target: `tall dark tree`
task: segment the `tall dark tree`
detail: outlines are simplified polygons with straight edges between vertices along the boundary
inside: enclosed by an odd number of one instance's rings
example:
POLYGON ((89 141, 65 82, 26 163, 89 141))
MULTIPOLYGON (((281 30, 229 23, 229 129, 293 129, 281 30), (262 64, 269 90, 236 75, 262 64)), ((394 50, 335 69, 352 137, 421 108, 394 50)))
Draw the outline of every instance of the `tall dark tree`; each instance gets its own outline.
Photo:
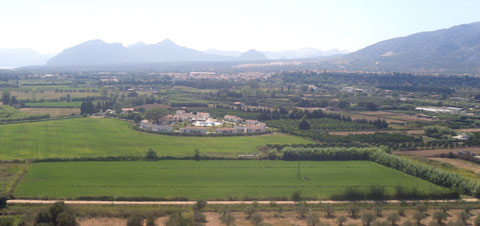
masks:
POLYGON ((5 105, 11 104, 10 103, 10 92, 8 91, 3 91, 2 99, 2 103, 5 105))
POLYGON ((302 130, 309 130, 311 127, 307 120, 306 121, 306 117, 304 116, 298 126, 299 129, 302 130))

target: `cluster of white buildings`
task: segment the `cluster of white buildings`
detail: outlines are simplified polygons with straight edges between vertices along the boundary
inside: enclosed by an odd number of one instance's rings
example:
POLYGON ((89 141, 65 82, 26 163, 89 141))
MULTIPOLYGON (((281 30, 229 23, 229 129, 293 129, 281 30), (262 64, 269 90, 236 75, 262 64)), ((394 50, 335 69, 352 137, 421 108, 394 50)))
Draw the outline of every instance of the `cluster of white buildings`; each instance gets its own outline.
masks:
POLYGON ((450 107, 416 107, 415 110, 423 111, 427 112, 440 113, 457 114, 460 114, 462 110, 462 108, 450 107))
POLYGON ((211 118, 209 113, 201 112, 194 113, 192 112, 186 112, 183 110, 178 110, 175 115, 166 115, 161 121, 165 124, 160 125, 144 120, 140 122, 140 129, 149 130, 157 132, 163 132, 170 133, 175 132, 172 125, 181 122, 188 122, 194 126, 181 127, 178 131, 179 133, 192 134, 207 134, 207 128, 210 127, 223 126, 224 122, 228 122, 234 125, 231 127, 219 127, 214 129, 215 134, 230 134, 253 133, 258 133, 265 132, 267 128, 266 124, 255 120, 244 120, 238 116, 230 115, 225 115, 223 122, 215 119, 211 118))

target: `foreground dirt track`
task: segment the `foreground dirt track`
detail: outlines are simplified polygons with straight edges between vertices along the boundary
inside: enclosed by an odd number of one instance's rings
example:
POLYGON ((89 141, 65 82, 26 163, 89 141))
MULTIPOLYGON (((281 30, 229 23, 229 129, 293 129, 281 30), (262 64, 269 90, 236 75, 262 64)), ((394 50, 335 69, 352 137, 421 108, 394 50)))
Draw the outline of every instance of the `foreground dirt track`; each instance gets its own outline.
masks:
MULTIPOLYGON (((195 201, 92 201, 70 200, 32 200, 14 199, 6 201, 9 204, 52 204, 56 202, 62 201, 66 204, 81 205, 191 205, 195 204, 195 201)), ((213 205, 247 205, 255 203, 260 204, 270 204, 273 202, 280 205, 293 205, 297 203, 297 202, 292 201, 229 201, 208 201, 208 204, 213 205)), ((480 199, 472 198, 473 199, 451 200, 419 200, 405 201, 408 202, 433 202, 431 203, 440 202, 456 202, 460 201, 469 202, 480 202, 480 199)), ((306 203, 311 204, 335 204, 350 203, 353 201, 340 201, 327 200, 323 201, 306 201, 306 203)), ((354 201, 357 203, 375 203, 379 201, 368 200, 366 201, 354 201)), ((400 203, 400 200, 386 200, 382 202, 391 203, 400 203)))

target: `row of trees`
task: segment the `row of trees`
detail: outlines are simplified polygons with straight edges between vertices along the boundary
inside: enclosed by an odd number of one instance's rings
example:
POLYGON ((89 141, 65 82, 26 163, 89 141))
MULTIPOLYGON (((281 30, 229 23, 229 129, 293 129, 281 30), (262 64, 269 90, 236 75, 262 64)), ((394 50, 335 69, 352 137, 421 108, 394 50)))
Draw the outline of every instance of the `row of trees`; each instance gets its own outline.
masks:
POLYGON ((11 96, 9 91, 4 91, 2 95, 2 103, 5 105, 13 105, 11 106, 19 104, 19 102, 16 98, 15 96, 11 96))

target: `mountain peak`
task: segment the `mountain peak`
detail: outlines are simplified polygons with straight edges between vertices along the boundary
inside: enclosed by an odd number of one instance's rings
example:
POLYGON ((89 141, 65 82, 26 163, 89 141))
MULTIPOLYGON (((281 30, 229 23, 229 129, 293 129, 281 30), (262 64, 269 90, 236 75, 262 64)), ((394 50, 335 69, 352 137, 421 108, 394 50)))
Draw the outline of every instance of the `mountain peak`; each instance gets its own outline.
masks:
POLYGON ((162 41, 156 44, 158 44, 158 45, 173 46, 177 46, 177 44, 171 40, 167 38, 168 39, 165 39, 162 41))

